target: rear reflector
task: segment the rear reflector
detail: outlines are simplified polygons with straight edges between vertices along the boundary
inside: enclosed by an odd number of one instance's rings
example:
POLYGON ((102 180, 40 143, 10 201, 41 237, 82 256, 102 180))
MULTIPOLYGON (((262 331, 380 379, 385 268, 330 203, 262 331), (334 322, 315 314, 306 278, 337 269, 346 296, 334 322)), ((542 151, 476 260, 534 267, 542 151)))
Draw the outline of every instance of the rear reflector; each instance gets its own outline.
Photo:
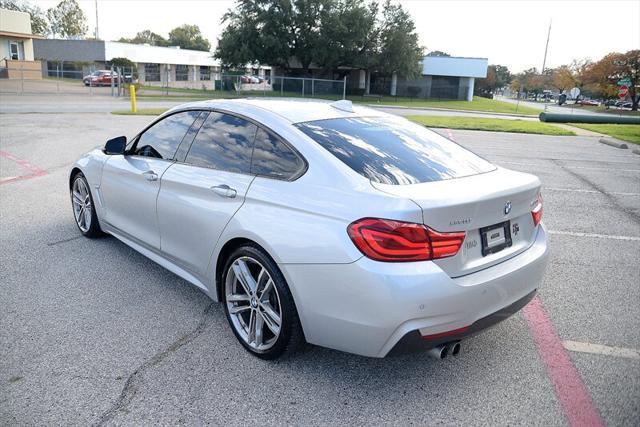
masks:
POLYGON ((443 332, 429 335, 426 335, 422 336, 422 339, 429 340, 433 340, 461 334, 466 333, 469 329, 469 325, 464 327, 453 330, 443 332))
POLYGON ((543 201, 542 196, 543 195, 539 194, 537 200, 537 202, 534 208, 531 212, 533 220, 534 226, 534 227, 538 225, 540 222, 542 217, 543 211, 543 201))
POLYGON ((455 255, 461 246, 465 236, 465 232, 441 233, 419 224, 384 219, 370 218, 363 218, 350 224, 347 230, 350 237, 358 249, 366 256, 377 261, 396 262, 421 261, 447 257, 455 255))

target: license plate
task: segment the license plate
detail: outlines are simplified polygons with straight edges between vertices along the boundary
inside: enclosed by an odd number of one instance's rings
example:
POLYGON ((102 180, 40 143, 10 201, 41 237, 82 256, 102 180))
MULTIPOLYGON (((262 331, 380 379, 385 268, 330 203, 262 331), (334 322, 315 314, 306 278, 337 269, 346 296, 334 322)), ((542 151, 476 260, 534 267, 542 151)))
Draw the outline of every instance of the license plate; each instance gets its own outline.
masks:
POLYGON ((510 221, 507 221, 479 229, 482 243, 482 255, 484 256, 498 252, 503 249, 512 245, 512 242, 510 230, 510 221))

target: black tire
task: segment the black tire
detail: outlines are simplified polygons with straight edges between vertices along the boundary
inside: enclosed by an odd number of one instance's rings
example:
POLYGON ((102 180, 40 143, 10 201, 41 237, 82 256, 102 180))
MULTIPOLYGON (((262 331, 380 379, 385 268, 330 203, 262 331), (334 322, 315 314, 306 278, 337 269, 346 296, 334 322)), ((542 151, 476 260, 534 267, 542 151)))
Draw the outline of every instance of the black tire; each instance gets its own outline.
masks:
POLYGON ((80 232, 86 237, 91 238, 96 238, 105 235, 100 226, 95 207, 90 187, 85 177, 82 172, 78 172, 73 178, 70 188, 70 194, 72 205, 72 211, 74 215, 74 220, 80 232), (88 194, 88 199, 90 202, 91 213, 89 226, 82 228, 76 215, 76 208, 74 204, 74 190, 77 181, 81 181, 87 190, 88 194))
POLYGON ((238 340, 246 350, 256 357, 267 360, 273 360, 284 355, 289 356, 294 354, 303 349, 306 343, 295 304, 289 288, 284 277, 275 262, 258 246, 254 244, 246 244, 236 249, 225 263, 222 278, 221 298, 223 302, 225 313, 231 329, 238 340), (247 343, 233 323, 227 302, 226 284, 230 269, 235 260, 248 258, 258 261, 269 274, 277 291, 281 312, 281 319, 280 332, 272 347, 266 350, 258 350, 247 343))

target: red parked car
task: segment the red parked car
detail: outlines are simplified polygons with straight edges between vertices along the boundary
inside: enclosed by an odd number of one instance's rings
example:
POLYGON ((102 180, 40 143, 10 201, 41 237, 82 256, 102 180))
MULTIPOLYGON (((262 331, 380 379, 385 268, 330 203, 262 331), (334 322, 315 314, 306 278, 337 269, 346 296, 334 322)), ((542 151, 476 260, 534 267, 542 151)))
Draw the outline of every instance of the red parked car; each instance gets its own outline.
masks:
POLYGON ((117 72, 113 72, 113 73, 109 70, 97 70, 83 78, 83 82, 85 86, 111 86, 111 79, 113 78, 114 82, 114 86, 118 84, 118 76, 117 72))

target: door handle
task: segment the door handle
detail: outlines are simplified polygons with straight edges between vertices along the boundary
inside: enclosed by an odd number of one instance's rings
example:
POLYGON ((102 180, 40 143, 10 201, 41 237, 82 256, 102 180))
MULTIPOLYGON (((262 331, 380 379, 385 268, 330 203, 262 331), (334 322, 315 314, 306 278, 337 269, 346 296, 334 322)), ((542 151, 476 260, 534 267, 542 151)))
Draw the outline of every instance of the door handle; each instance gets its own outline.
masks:
POLYGON ((147 171, 142 174, 146 180, 151 181, 157 181, 158 179, 158 175, 153 171, 147 171))
POLYGON ((214 193, 218 194, 219 196, 231 198, 235 198, 238 192, 234 189, 225 184, 221 184, 223 185, 219 185, 211 187, 214 193))

